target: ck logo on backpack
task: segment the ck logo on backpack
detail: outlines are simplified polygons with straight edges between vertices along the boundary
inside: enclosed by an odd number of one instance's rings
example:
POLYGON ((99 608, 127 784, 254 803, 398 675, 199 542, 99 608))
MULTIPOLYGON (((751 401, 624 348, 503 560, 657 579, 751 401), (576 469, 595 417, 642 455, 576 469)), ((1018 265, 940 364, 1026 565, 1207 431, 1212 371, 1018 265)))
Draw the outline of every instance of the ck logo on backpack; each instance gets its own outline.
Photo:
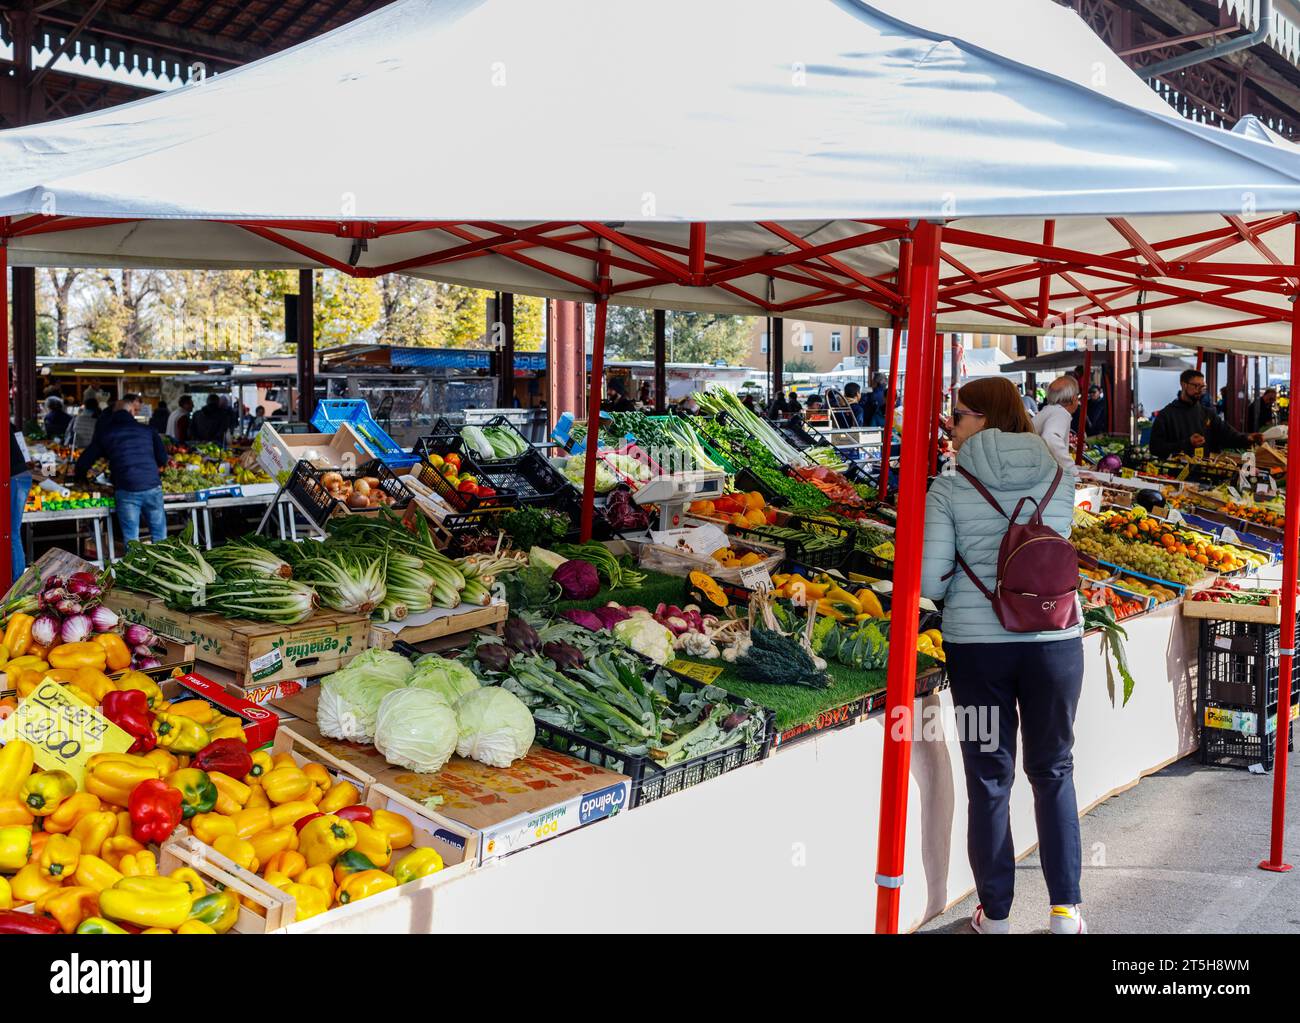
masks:
POLYGON ((1035 500, 1027 496, 1020 499, 1011 515, 1007 516, 997 501, 976 477, 960 466, 956 470, 1010 523, 999 548, 995 591, 989 591, 960 556, 956 558, 957 564, 990 602, 999 621, 1009 632, 1020 633, 1063 630, 1079 623, 1079 613, 1074 594, 1078 579, 1078 556, 1075 546, 1042 521, 1042 515, 1064 475, 1059 465, 1052 483, 1036 506, 1034 514, 1023 524, 1016 521, 1026 501, 1035 500))

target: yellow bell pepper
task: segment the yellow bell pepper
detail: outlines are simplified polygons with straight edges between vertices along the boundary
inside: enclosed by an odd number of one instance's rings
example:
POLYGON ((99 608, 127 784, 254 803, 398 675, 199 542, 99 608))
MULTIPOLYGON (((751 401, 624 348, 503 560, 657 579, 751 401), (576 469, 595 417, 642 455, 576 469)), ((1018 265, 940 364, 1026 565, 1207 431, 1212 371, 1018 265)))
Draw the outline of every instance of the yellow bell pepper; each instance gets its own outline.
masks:
POLYGON ((0 873, 15 873, 28 863, 32 854, 32 842, 33 832, 31 826, 13 825, 0 828, 0 873))
POLYGON ((444 863, 439 853, 431 847, 422 847, 414 850, 399 860, 394 867, 393 874, 397 884, 401 885, 437 872, 443 869, 444 863))
POLYGON ((45 817, 42 827, 47 832, 64 834, 72 832, 77 822, 87 814, 102 810, 102 803, 98 796, 85 792, 76 792, 63 801, 55 812, 45 817))
POLYGON ((101 703, 107 693, 116 691, 116 687, 104 672, 91 667, 80 667, 75 670, 74 683, 82 690, 89 694, 92 699, 92 704, 97 705, 101 703))
POLYGON ((313 886, 297 883, 290 883, 284 887, 284 891, 295 899, 295 920, 304 920, 320 914, 329 909, 330 899, 323 891, 313 886))
POLYGON ((356 785, 349 781, 342 780, 329 787, 317 807, 323 813, 333 813, 342 808, 359 804, 361 800, 361 795, 356 785))
POLYGON ((253 873, 257 872, 259 864, 254 847, 250 841, 232 836, 225 835, 219 837, 213 845, 214 849, 231 860, 237 865, 253 873))
POLYGON ((202 895, 195 900, 190 912, 190 921, 195 921, 209 927, 213 933, 223 934, 228 932, 238 920, 239 901, 234 894, 228 891, 222 891, 202 895))
POLYGON ((83 783, 85 789, 108 803, 121 807, 128 806, 131 792, 143 781, 162 777, 155 764, 144 757, 128 754, 95 754, 88 761, 83 783))
POLYGON ((73 668, 90 667, 102 671, 106 668, 107 658, 105 648, 91 641, 66 643, 51 649, 47 659, 52 668, 73 668))
POLYGON ((291 880, 298 877, 307 867, 305 857, 295 849, 288 848, 274 854, 265 861, 263 877, 268 879, 273 872, 278 873, 291 880))
POLYGON ((251 787, 232 777, 220 772, 213 771, 208 773, 209 778, 217 788, 218 796, 216 806, 216 812, 231 815, 238 813, 247 804, 252 792, 251 787))
POLYGON ((281 827, 287 824, 291 825, 295 823, 302 817, 318 812, 315 805, 305 800, 295 800, 272 807, 269 812, 273 827, 281 827))
POLYGON ((263 879, 272 886, 282 890, 292 883, 293 879, 277 870, 270 870, 263 873, 263 879))
POLYGON ((337 891, 337 885, 329 863, 323 863, 316 866, 305 869, 297 876, 296 881, 301 884, 310 886, 318 889, 326 895, 328 901, 332 903, 337 891))
POLYGON ((159 704, 164 703, 164 697, 161 689, 157 683, 147 675, 139 671, 133 670, 127 670, 115 682, 117 690, 139 690, 145 692, 150 709, 157 709, 159 704))
POLYGON ((34 824, 35 818, 28 808, 15 797, 0 799, 0 827, 19 826, 30 826, 34 824))
POLYGON ((16 659, 23 657, 31 645, 31 629, 35 620, 33 616, 25 613, 17 612, 10 616, 3 638, 4 644, 11 658, 16 659))
POLYGON ((318 808, 325 794, 325 790, 318 784, 312 783, 303 799, 311 803, 318 808))
POLYGON ((104 649, 105 653, 107 670, 113 672, 123 671, 131 666, 132 654, 121 636, 113 632, 107 632, 94 636, 93 641, 104 649))
POLYGON ((125 875, 97 855, 82 855, 79 859, 76 873, 74 879, 77 885, 91 888, 98 892, 111 887, 125 875))
POLYGON ((200 841, 208 845, 213 845, 216 839, 223 835, 236 835, 236 823, 233 817, 214 812, 197 814, 191 819, 188 826, 200 841))
POLYGON ((363 871, 348 876, 339 887, 337 899, 342 906, 396 887, 397 881, 392 875, 376 869, 363 871))
POLYGON ((13 902, 12 889, 9 880, 0 875, 0 910, 8 910, 13 908, 13 902))
POLYGON ((37 915, 47 915, 57 921, 65 934, 72 934, 86 918, 99 915, 99 892, 92 888, 81 886, 67 886, 46 893, 36 900, 35 907, 37 915))
POLYGON ((412 822, 403 815, 383 809, 374 809, 372 815, 372 825, 386 834, 393 850, 399 850, 410 846, 414 839, 414 828, 412 822))
POLYGON ((168 709, 168 713, 176 714, 190 718, 200 724, 206 725, 213 720, 217 713, 213 705, 205 700, 196 698, 182 701, 173 702, 168 709))
POLYGON ((75 874, 81 852, 80 842, 68 835, 54 834, 45 842, 39 858, 40 872, 48 878, 61 884, 75 874))
POLYGON ((861 610, 875 618, 880 618, 884 616, 883 606, 875 592, 869 589, 862 589, 857 595, 861 610))
POLYGON ((260 785, 262 778, 273 769, 274 765, 271 755, 265 750, 257 750, 252 752, 252 766, 249 772, 243 779, 245 783, 254 786, 260 785))
MULTIPOLYGON (((44 672, 42 671, 24 669, 18 673, 15 689, 20 700, 28 698, 44 680, 44 672)), ((15 677, 11 675, 7 677, 15 677)))
POLYGON ((114 834, 117 836, 133 837, 133 827, 128 810, 120 810, 116 813, 117 823, 117 828, 114 834))
POLYGON ((246 742, 247 738, 243 728, 242 720, 232 716, 222 716, 207 727, 207 734, 209 741, 225 738, 235 739, 241 742, 246 742))
MULTIPOLYGON (((277 766, 262 778, 262 786, 269 800, 274 804, 282 804, 303 799, 312 785, 310 779, 297 766, 277 766)), ((313 812, 315 807, 311 803, 313 812)))
POLYGON ((85 814, 79 819, 69 834, 80 843, 82 854, 98 856, 104 842, 115 834, 117 826, 117 816, 109 811, 101 810, 85 814))
POLYGON ((142 850, 144 846, 132 837, 128 835, 117 835, 106 840, 101 848, 100 857, 107 863, 115 869, 119 869, 121 861, 125 856, 132 855, 142 850))
POLYGON ((209 935, 218 933, 211 926, 198 920, 190 919, 184 922, 176 931, 177 934, 207 934, 209 935))
POLYGON ((125 929, 100 916, 91 916, 82 921, 78 927, 76 934, 126 934, 130 933, 125 929))
POLYGON ((277 753, 272 756, 272 763, 273 769, 279 767, 297 767, 298 763, 291 752, 286 751, 277 753))
POLYGON ((198 872, 191 867, 182 867, 172 870, 168 876, 185 884, 196 901, 207 893, 206 883, 198 872))
POLYGON ((202 725, 192 719, 179 714, 165 712, 155 715, 153 727, 159 745, 176 754, 195 753, 207 746, 209 741, 207 734, 202 725))
POLYGON ((287 850, 294 850, 298 843, 299 835, 291 824, 281 827, 262 831, 247 840, 252 846, 256 860, 264 864, 278 854, 287 850))
POLYGON ((34 903, 40 896, 61 886, 59 881, 51 879, 42 872, 38 863, 32 861, 19 870, 10 881, 13 897, 16 901, 34 903))
POLYGON ((351 822, 332 814, 326 814, 309 821, 300 831, 300 848, 309 866, 331 862, 341 854, 354 848, 357 843, 357 832, 351 822))
POLYGON ((240 839, 247 839, 260 832, 275 826, 272 819, 270 810, 265 808, 252 808, 243 810, 233 816, 235 827, 234 835, 240 839))
POLYGON ((146 849, 137 852, 124 854, 119 861, 118 870, 126 877, 151 876, 158 876, 158 866, 156 857, 152 851, 146 849))
POLYGON ((250 788, 250 797, 245 805, 245 809, 255 808, 259 807, 270 808, 271 804, 260 784, 253 784, 249 786, 250 788))
POLYGON ((353 848, 367 857, 378 868, 386 868, 392 859, 392 846, 385 832, 362 821, 353 821, 352 825, 357 837, 356 843, 353 848))
POLYGON ((173 930, 161 927, 151 927, 140 931, 141 934, 163 934, 170 935, 175 933, 173 930))
POLYGON ((34 761, 34 750, 30 743, 20 739, 12 739, 0 749, 0 799, 16 799, 21 788, 33 769, 34 761))
POLYGON ((309 762, 300 768, 313 784, 321 786, 323 791, 327 791, 333 786, 333 780, 325 767, 315 762, 309 762))
POLYGON ((144 758, 155 765, 160 773, 160 777, 165 778, 181 769, 179 758, 168 750, 161 748, 156 748, 144 754, 144 758))
POLYGON ((97 703, 93 698, 90 693, 71 683, 66 683, 62 688, 76 698, 87 705, 93 706, 97 703))
POLYGON ((112 920, 126 922, 141 927, 163 927, 174 930, 184 924, 188 917, 194 901, 185 883, 169 877, 151 876, 125 877, 98 895, 102 915, 112 920))
POLYGON ((52 815, 67 798, 77 791, 77 782, 68 772, 60 770, 39 771, 30 775, 20 788, 18 797, 35 816, 40 817, 52 815))

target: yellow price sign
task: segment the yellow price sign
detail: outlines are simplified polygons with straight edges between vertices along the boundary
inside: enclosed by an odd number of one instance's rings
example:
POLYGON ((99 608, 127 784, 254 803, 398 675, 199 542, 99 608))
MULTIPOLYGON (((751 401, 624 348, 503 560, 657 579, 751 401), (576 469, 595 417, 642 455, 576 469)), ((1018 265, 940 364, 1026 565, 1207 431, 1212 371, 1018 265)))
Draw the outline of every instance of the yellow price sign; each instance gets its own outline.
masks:
POLYGON ((685 676, 706 685, 712 684, 722 673, 722 667, 677 659, 673 659, 667 663, 666 667, 677 674, 685 676))
POLYGON ((99 753, 124 753, 133 743, 133 738, 121 728, 104 717, 100 710, 70 693, 65 687, 51 680, 46 680, 21 702, 15 712, 5 721, 2 734, 5 740, 22 739, 33 745, 35 763, 43 770, 66 770, 81 786, 89 757, 99 753))

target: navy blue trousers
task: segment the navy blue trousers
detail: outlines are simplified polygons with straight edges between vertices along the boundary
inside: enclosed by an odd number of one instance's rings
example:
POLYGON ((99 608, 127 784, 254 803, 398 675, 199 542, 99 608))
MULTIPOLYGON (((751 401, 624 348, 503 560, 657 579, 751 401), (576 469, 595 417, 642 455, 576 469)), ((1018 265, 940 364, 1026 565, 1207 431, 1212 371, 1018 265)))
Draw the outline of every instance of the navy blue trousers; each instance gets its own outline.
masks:
POLYGON ((1081 841, 1073 773, 1073 726, 1082 683, 1083 663, 1082 639, 1033 643, 946 644, 947 666, 959 726, 971 721, 979 728, 963 727, 961 743, 969 800, 968 851, 980 901, 988 918, 1003 919, 1009 915, 1014 892, 1015 862, 1009 807, 1017 753, 1017 730, 1023 739, 1025 772, 1033 789, 1040 859, 1052 904, 1071 905, 1080 903, 1081 841))

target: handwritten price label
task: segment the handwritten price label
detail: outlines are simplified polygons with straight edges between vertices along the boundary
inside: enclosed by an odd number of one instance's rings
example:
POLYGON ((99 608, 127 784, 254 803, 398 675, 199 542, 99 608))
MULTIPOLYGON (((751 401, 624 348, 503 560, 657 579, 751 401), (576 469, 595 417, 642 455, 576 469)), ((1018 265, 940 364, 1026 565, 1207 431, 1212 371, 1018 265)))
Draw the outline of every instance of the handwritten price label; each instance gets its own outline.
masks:
POLYGON ((669 662, 666 666, 669 670, 679 675, 687 677, 706 685, 712 684, 722 673, 722 668, 715 665, 707 665, 696 662, 674 659, 669 662))
POLYGON ((768 568, 761 564, 740 568, 740 575, 741 585, 750 590, 757 591, 764 591, 773 589, 773 583, 768 568))
POLYGON ((3 734, 6 740, 23 739, 33 746, 35 763, 43 770, 66 770, 81 785, 89 758, 98 753, 124 753, 132 744, 134 739, 122 729, 105 718, 99 710, 69 692, 55 681, 44 681, 21 703, 16 712, 4 722, 3 734))

